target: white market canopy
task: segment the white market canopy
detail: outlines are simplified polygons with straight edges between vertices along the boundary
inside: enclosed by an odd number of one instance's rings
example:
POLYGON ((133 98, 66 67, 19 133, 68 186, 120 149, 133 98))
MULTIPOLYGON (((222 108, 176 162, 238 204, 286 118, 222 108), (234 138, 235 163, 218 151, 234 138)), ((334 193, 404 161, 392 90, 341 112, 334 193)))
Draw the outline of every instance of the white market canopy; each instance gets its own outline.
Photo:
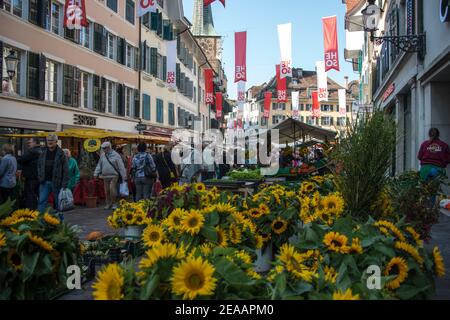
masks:
POLYGON ((335 141, 338 134, 337 132, 306 124, 306 123, 290 118, 288 118, 271 129, 279 129, 279 134, 280 144, 288 144, 296 142, 306 142, 311 140, 315 140, 319 142, 330 142, 335 141))

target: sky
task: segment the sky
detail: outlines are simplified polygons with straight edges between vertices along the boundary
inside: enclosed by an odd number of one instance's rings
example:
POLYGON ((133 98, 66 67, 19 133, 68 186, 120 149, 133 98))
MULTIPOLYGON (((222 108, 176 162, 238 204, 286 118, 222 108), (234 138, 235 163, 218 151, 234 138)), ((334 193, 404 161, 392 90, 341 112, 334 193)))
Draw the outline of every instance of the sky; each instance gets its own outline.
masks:
MULTIPOLYGON (((345 38, 344 21, 345 7, 340 0, 226 0, 226 8, 218 1, 212 4, 214 22, 216 31, 223 36, 223 64, 228 80, 228 93, 230 98, 236 99, 237 87, 234 83, 234 32, 247 31, 247 89, 252 86, 268 82, 275 74, 275 66, 280 60, 280 54, 278 38, 277 25, 292 22, 292 46, 293 66, 307 70, 315 70, 315 62, 324 60, 324 47, 322 21, 322 17, 337 15, 338 21, 340 72, 332 70, 327 75, 341 85, 345 83, 344 77, 349 75, 350 81, 358 78, 353 71, 351 63, 346 62, 344 58, 345 38)), ((193 14, 193 0, 183 0, 185 16, 192 22, 193 14)))

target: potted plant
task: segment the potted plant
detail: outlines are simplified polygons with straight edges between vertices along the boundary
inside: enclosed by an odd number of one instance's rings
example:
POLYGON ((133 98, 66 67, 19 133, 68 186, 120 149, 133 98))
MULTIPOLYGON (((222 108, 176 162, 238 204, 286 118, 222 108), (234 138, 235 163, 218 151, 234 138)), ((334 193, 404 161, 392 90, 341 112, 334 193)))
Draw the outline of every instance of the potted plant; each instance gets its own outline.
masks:
POLYGON ((115 229, 124 228, 124 235, 126 240, 138 240, 141 238, 143 227, 144 225, 148 224, 149 220, 147 217, 148 206, 147 201, 142 201, 135 203, 130 203, 122 200, 119 207, 108 218, 108 222, 111 227, 115 229))

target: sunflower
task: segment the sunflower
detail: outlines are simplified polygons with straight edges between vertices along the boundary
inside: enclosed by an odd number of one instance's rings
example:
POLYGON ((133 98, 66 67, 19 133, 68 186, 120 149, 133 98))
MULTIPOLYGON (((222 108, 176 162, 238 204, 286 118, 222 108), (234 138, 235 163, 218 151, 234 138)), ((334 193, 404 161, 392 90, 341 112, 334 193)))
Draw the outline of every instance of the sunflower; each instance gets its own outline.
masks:
POLYGON ((133 225, 135 222, 135 216, 133 212, 129 211, 125 213, 122 218, 125 225, 133 225))
POLYGON ((271 226, 274 233, 280 235, 284 233, 287 230, 288 222, 280 218, 278 218, 272 222, 271 226))
POLYGON ((5 247, 7 242, 6 236, 5 233, 4 233, 0 231, 0 248, 5 247))
POLYGON ((263 216, 264 212, 258 208, 249 208, 247 212, 249 216, 255 219, 257 219, 263 216))
POLYGON ((315 277, 315 273, 302 263, 303 261, 301 254, 295 251, 295 248, 289 244, 285 244, 281 246, 279 258, 280 260, 284 264, 287 270, 295 277, 299 279, 303 280, 307 282, 311 282, 313 277, 315 277))
POLYGON ((241 261, 246 264, 252 264, 252 259, 250 255, 250 254, 243 250, 239 250, 235 255, 235 257, 239 259, 241 261))
POLYGON ((13 268, 17 271, 22 270, 23 266, 22 262, 22 258, 20 254, 16 251, 14 249, 10 249, 7 256, 7 263, 13 268))
POLYGON ((214 245, 211 243, 204 243, 199 247, 200 251, 203 256, 207 256, 210 255, 213 249, 214 245))
POLYGON ((423 245, 423 240, 422 242, 420 234, 415 231, 412 227, 409 226, 404 229, 411 235, 411 236, 415 241, 417 245, 417 246, 422 247, 423 245))
POLYGON ((352 292, 352 290, 350 288, 345 291, 345 292, 340 291, 335 291, 333 294, 332 299, 335 300, 360 300, 359 294, 354 295, 352 292))
POLYGON ((168 227, 171 232, 180 230, 181 228, 182 221, 183 217, 187 214, 187 211, 183 209, 177 208, 176 207, 169 215, 166 221, 168 227))
POLYGON ((260 204, 259 205, 259 209, 262 213, 264 215, 268 215, 270 214, 270 210, 268 206, 266 204, 262 203, 260 204))
POLYGON ((325 180, 323 176, 315 176, 310 179, 310 180, 320 185, 323 184, 324 180, 325 180))
POLYGON ((205 217, 198 211, 196 210, 192 210, 184 216, 182 220, 182 230, 187 233, 192 234, 190 235, 194 236, 199 233, 204 224, 205 217))
POLYGON ((399 257, 393 257, 388 264, 384 273, 386 277, 387 276, 391 275, 392 271, 394 271, 393 273, 397 275, 397 277, 386 284, 386 287, 389 289, 394 290, 400 287, 401 283, 403 283, 407 277, 408 275, 408 266, 406 262, 403 258, 399 257))
POLYGON ((202 183, 197 183, 193 185, 195 191, 200 192, 198 193, 202 193, 206 191, 206 186, 202 183))
POLYGON ((167 259, 172 258, 176 260, 180 260, 185 258, 185 251, 183 247, 178 247, 172 243, 166 243, 164 244, 159 244, 154 246, 150 249, 146 251, 146 256, 140 261, 139 266, 140 269, 152 268, 157 261, 161 259, 167 259))
POLYGON ((262 278, 260 274, 256 272, 252 269, 247 269, 249 270, 246 270, 247 275, 254 280, 260 280, 262 278))
POLYGON ((257 249, 261 249, 263 247, 264 243, 263 237, 260 235, 255 235, 255 248, 257 249))
POLYGON ((165 237, 164 229, 161 226, 157 225, 151 224, 147 226, 147 227, 143 232, 142 236, 145 246, 150 247, 161 244, 165 237))
POLYGON ((314 192, 316 188, 314 184, 308 181, 306 181, 302 183, 300 187, 300 193, 303 197, 304 196, 308 195, 314 192))
POLYGON ((351 246, 349 250, 349 253, 352 254, 361 254, 363 253, 363 249, 361 245, 360 240, 359 238, 353 238, 351 246))
POLYGON ((405 242, 406 240, 405 236, 402 233, 394 224, 388 221, 384 220, 380 220, 374 223, 376 224, 373 224, 381 230, 384 234, 384 231, 380 229, 383 227, 387 230, 391 231, 400 241, 405 242))
POLYGON ((28 234, 29 240, 44 250, 51 252, 53 249, 52 245, 47 241, 40 237, 35 235, 33 235, 29 232, 28 234))
POLYGON ((172 288, 172 292, 179 296, 183 296, 183 299, 187 300, 188 299, 192 300, 199 296, 212 296, 216 287, 216 280, 213 276, 215 269, 209 262, 203 261, 200 256, 196 259, 192 257, 177 265, 173 270, 173 276, 171 280, 172 288))
POLYGON ((216 211, 220 214, 232 214, 236 212, 236 208, 229 204, 230 203, 225 204, 223 203, 219 203, 215 205, 215 211, 216 211))
POLYGON ((325 236, 323 240, 323 243, 327 246, 329 250, 339 253, 348 253, 349 251, 349 247, 347 246, 348 238, 344 235, 340 234, 337 232, 330 232, 325 235, 325 236))
POLYGON ((424 261, 423 257, 420 254, 417 249, 413 247, 413 246, 406 242, 396 241, 395 244, 395 248, 399 250, 401 250, 407 253, 411 256, 421 265, 423 265, 424 261))
POLYGON ((270 233, 268 234, 262 233, 261 236, 264 243, 268 242, 271 238, 271 234, 270 233))
POLYGON ((228 246, 228 238, 226 232, 223 230, 218 226, 215 228, 217 232, 217 244, 219 247, 223 247, 223 248, 228 246))
POLYGON ((330 282, 332 283, 335 283, 338 276, 338 272, 332 267, 328 266, 325 266, 323 272, 324 270, 325 280, 330 282))
POLYGON ((124 280, 123 269, 119 265, 115 264, 110 264, 98 273, 96 282, 93 284, 92 288, 94 289, 93 296, 95 300, 121 300, 124 296, 123 292, 124 280))
POLYGON ((443 277, 445 274, 445 267, 443 258, 438 247, 434 247, 433 251, 433 255, 435 267, 435 272, 438 277, 443 277))
POLYGON ((53 226, 56 226, 60 224, 60 220, 57 218, 47 213, 45 213, 43 218, 46 223, 53 226))
POLYGON ((332 194, 327 196, 322 199, 323 205, 325 209, 324 210, 330 214, 334 216, 338 217, 343 213, 344 209, 344 201, 342 197, 336 194, 332 194))
POLYGON ((235 225, 231 225, 231 226, 229 230, 229 235, 230 241, 234 244, 238 244, 242 242, 242 232, 239 227, 235 225))
POLYGON ((39 214, 37 211, 28 209, 20 209, 15 211, 14 211, 11 216, 17 218, 27 218, 31 220, 35 220, 38 216, 39 214))

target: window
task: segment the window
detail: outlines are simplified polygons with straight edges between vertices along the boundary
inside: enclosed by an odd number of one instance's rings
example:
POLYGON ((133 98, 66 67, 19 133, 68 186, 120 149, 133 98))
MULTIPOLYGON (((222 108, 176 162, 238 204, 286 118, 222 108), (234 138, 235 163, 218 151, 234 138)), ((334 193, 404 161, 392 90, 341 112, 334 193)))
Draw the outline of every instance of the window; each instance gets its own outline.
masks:
POLYGON ((193 87, 193 102, 196 103, 197 101, 197 88, 195 87, 193 87))
POLYGON ((337 118, 337 125, 340 126, 346 126, 346 117, 341 117, 337 118))
POLYGON ((40 98, 39 89, 39 81, 40 76, 39 72, 40 68, 40 55, 35 53, 29 52, 28 53, 28 59, 27 82, 28 85, 27 90, 27 96, 30 98, 38 99, 40 98))
POLYGON ((126 116, 131 117, 133 116, 134 112, 134 93, 133 89, 129 88, 126 88, 125 93, 125 112, 126 116))
POLYGON ((107 0, 107 6, 112 10, 117 13, 118 9, 118 5, 117 0, 107 0))
POLYGON ((350 111, 350 105, 346 105, 346 112, 349 113, 350 111))
POLYGON ((126 66, 130 68, 133 68, 133 63, 134 55, 133 48, 130 44, 126 44, 126 66))
POLYGON ((130 0, 126 0, 126 20, 134 25, 135 21, 135 6, 134 1, 130 0))
POLYGON ((307 116, 306 119, 306 123, 309 125, 315 125, 315 118, 314 118, 311 116, 307 116))
POLYGON ((311 111, 312 109, 312 105, 310 104, 306 104, 305 107, 305 111, 311 111))
POLYGON ((91 24, 89 23, 90 24, 86 27, 82 27, 80 31, 80 44, 87 48, 91 48, 90 40, 91 36, 90 37, 91 24))
POLYGON ((4 0, 3 3, 3 9, 20 17, 22 17, 22 0, 4 0), (12 2, 12 6, 11 4, 12 2))
POLYGON ((34 24, 39 26, 41 23, 39 19, 39 14, 41 10, 41 9, 38 3, 40 2, 37 0, 29 0, 29 21, 34 24))
POLYGON ((157 78, 163 80, 164 76, 163 67, 163 56, 159 54, 157 54, 157 78))
POLYGON ((151 120, 151 99, 149 95, 143 94, 143 104, 142 102, 143 108, 143 119, 146 120, 151 120))
POLYGON ((169 121, 169 125, 175 125, 175 114, 174 105, 173 103, 169 103, 168 106, 169 121))
POLYGON ((60 33, 61 6, 57 3, 55 2, 51 2, 51 16, 50 23, 47 23, 47 29, 56 34, 59 35, 60 33))
POLYGON ((325 126, 329 126, 333 125, 333 118, 331 117, 322 117, 321 120, 321 125, 325 126))
POLYGON ((156 100, 157 104, 157 119, 156 119, 158 123, 164 123, 164 111, 163 100, 159 99, 156 100))
POLYGON ((328 112, 332 111, 330 105, 321 105, 321 111, 324 112, 328 112))
POLYGON ((107 54, 108 58, 115 60, 113 59, 115 59, 116 45, 115 47, 116 38, 113 34, 109 33, 108 34, 108 45, 107 50, 108 50, 107 54))
POLYGON ((278 107, 277 103, 272 103, 272 110, 277 110, 278 108, 278 107))
POLYGON ((106 56, 107 38, 107 32, 105 28, 101 25, 96 23, 94 23, 94 51, 104 56, 106 56))
POLYGON ((80 79, 81 75, 80 71, 76 68, 68 65, 64 65, 63 78, 63 104, 69 106, 75 107, 79 107, 80 103, 80 79))
POLYGON ((58 65, 52 61, 48 60, 46 62, 45 86, 45 100, 51 102, 58 102, 58 89, 57 91, 58 85, 58 65))
POLYGON ((17 64, 16 74, 12 81, 10 83, 12 82, 12 89, 14 93, 19 94, 21 93, 21 74, 22 76, 21 68, 22 70, 21 61, 21 52, 12 48, 4 46, 2 47, 0 42, 0 48, 3 48, 3 67, 3 76, 0 72, 0 75, 2 75, 2 79, 7 78, 9 78, 8 77, 5 58, 9 55, 11 51, 13 51, 15 55, 19 60, 17 64))
POLYGON ((285 118, 285 116, 279 115, 275 115, 272 117, 272 121, 274 125, 279 123, 283 121, 285 118))
POLYGON ((117 52, 116 59, 117 57, 117 62, 123 65, 125 65, 125 56, 126 44, 125 39, 121 38, 117 38, 117 52))
POLYGON ((107 106, 106 108, 109 113, 114 113, 116 104, 115 97, 116 92, 115 83, 110 81, 104 81, 106 82, 107 98, 107 106))
POLYGON ((90 80, 90 75, 86 73, 81 73, 81 107, 84 108, 89 109, 91 108, 90 101, 90 95, 89 95, 91 91, 90 80))

